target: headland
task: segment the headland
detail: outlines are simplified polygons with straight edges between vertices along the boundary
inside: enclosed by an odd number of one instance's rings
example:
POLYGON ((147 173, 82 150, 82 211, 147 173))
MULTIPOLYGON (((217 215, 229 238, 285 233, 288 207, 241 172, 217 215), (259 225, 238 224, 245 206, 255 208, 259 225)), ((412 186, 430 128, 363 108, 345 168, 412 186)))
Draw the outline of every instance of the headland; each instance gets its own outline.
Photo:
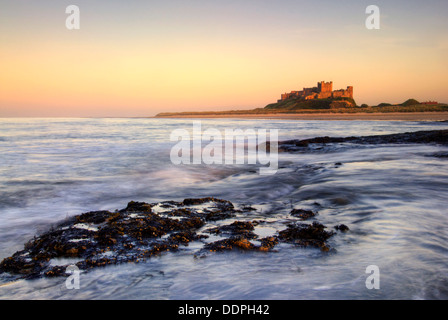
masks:
POLYGON ((344 89, 333 90, 333 82, 319 81, 316 86, 281 94, 277 102, 269 104, 262 108, 243 110, 184 112, 171 113, 167 112, 157 114, 155 118, 235 118, 268 119, 315 120, 393 120, 416 121, 448 121, 448 104, 431 101, 420 102, 412 98, 400 103, 381 103, 375 106, 364 104, 358 105, 354 98, 354 86, 348 86, 344 89))

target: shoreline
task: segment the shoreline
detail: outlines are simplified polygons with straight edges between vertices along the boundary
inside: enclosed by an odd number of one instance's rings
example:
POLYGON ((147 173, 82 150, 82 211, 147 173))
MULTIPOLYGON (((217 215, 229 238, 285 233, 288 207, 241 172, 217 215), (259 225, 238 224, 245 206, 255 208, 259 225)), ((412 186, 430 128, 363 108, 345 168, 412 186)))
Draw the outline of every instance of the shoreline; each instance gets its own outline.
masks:
POLYGON ((220 118, 241 119, 267 119, 290 120, 361 120, 384 121, 448 121, 448 112, 414 112, 410 113, 400 112, 394 113, 348 113, 342 114, 331 113, 289 114, 285 113, 269 114, 228 114, 206 115, 207 114, 184 115, 180 114, 167 116, 156 116, 152 118, 159 119, 216 119, 220 118))

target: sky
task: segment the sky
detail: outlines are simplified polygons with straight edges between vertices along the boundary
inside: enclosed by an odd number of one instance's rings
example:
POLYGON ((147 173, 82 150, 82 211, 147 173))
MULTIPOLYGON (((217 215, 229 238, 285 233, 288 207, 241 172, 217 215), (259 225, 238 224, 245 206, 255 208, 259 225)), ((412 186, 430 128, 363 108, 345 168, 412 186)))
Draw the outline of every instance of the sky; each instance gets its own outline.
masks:
POLYGON ((316 86, 318 81, 333 81, 333 89, 339 89, 353 86, 356 104, 400 103, 410 98, 422 101, 434 100, 448 103, 448 1, 381 0, 318 0, 314 1, 288 0, 167 0, 160 1, 111 0, 0 0, 0 117, 136 117, 153 116, 160 112, 251 109, 263 107, 279 99, 281 93, 316 86), (376 4, 380 10, 380 30, 366 29, 366 6, 376 4), (80 10, 80 30, 66 29, 66 8, 76 4, 80 10))

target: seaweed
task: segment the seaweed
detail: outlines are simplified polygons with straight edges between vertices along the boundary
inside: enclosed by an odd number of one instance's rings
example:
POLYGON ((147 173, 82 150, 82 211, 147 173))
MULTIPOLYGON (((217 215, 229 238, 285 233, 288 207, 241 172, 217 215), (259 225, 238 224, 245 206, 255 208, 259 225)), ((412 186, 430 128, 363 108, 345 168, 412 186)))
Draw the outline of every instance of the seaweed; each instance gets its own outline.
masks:
POLYGON ((299 209, 293 209, 290 213, 292 216, 300 218, 302 220, 306 220, 317 215, 317 213, 311 210, 299 209))

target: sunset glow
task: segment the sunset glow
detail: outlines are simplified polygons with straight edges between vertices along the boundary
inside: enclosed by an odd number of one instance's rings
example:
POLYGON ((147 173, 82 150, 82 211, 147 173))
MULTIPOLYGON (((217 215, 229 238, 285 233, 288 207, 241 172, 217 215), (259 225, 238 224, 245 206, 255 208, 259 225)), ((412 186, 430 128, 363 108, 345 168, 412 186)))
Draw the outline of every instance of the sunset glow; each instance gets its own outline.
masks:
POLYGON ((447 1, 430 1, 424 8, 415 1, 376 1, 381 10, 381 30, 367 30, 365 25, 367 1, 319 1, 312 3, 297 1, 197 1, 188 1, 58 1, 2 1, 0 13, 0 116, 82 116, 151 116, 164 111, 224 110, 259 108, 277 100, 281 93, 313 85, 320 80, 333 81, 337 88, 352 85, 355 89, 354 96, 357 103, 402 102, 409 98, 448 102, 447 80, 448 64, 448 21, 444 17, 448 10, 447 1), (65 26, 65 8, 70 4, 78 4, 81 14, 81 30, 68 30, 65 26))

